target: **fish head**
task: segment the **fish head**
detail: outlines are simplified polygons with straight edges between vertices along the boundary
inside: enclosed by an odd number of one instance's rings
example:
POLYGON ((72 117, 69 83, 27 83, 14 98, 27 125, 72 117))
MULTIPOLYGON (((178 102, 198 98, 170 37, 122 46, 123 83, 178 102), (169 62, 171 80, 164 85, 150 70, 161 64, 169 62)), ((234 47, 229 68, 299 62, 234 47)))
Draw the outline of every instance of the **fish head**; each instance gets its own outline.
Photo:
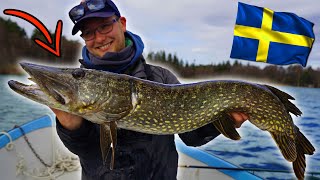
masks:
POLYGON ((103 103, 107 102, 110 97, 110 92, 109 79, 104 74, 104 72, 91 70, 82 68, 60 68, 28 63, 20 63, 23 69, 31 76, 30 80, 34 82, 35 84, 28 85, 12 80, 8 82, 11 89, 20 94, 39 103, 46 105, 50 107, 81 116, 85 114, 101 111, 103 103))

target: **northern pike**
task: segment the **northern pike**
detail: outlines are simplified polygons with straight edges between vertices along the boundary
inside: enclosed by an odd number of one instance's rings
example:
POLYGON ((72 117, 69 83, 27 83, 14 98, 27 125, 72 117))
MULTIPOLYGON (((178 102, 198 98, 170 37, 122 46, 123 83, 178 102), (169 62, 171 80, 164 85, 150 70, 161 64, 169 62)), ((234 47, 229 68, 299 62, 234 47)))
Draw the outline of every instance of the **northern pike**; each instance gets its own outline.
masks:
POLYGON ((197 82, 199 83, 169 85, 149 81, 122 74, 117 74, 103 71, 80 68, 59 68, 27 63, 21 63, 22 68, 31 76, 31 80, 37 84, 27 85, 12 80, 7 83, 14 91, 30 99, 47 106, 77 115, 100 125, 100 142, 103 161, 105 163, 112 144, 112 160, 109 168, 113 168, 115 148, 117 140, 117 127, 138 132, 160 135, 182 133, 194 130, 207 124, 212 123, 222 134, 231 139, 236 140, 241 138, 236 130, 231 117, 229 116, 229 112, 243 112, 249 116, 249 121, 262 130, 269 132, 276 143, 285 159, 293 163, 293 168, 297 179, 303 179, 306 167, 305 154, 312 155, 315 150, 313 146, 293 122, 290 112, 298 117, 302 112, 288 99, 295 100, 292 96, 271 86, 238 81, 222 80, 197 82))

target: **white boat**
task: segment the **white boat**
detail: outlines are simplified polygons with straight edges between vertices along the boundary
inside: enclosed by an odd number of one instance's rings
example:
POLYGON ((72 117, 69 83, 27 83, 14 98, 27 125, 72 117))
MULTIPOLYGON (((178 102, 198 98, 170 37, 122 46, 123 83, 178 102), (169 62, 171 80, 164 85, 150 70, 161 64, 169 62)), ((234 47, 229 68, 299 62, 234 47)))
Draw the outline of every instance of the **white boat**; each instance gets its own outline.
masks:
POLYGON ((181 180, 207 180, 209 179, 226 180, 234 179, 239 180, 258 180, 263 179, 242 169, 228 162, 221 159, 198 148, 186 146, 181 140, 176 140, 176 146, 179 154, 179 158, 178 163, 179 165, 177 178, 181 180))
POLYGON ((66 180, 81 179, 81 170, 79 161, 76 155, 72 154, 63 144, 59 138, 54 128, 55 124, 49 116, 45 116, 13 129, 7 132, 1 132, 2 136, 0 136, 0 158, 1 162, 0 169, 0 179, 7 180, 16 180, 49 179, 66 180))
MULTIPOLYGON (((0 139, 0 179, 9 180, 53 179, 62 180, 74 180, 81 179, 81 169, 79 161, 76 155, 72 154, 63 144, 56 133, 55 127, 55 123, 50 116, 45 116, 13 129, 7 132, 1 132, 0 139)), ((260 178, 246 171, 240 171, 238 167, 203 151, 197 148, 187 146, 178 139, 176 139, 176 144, 179 155, 179 165, 177 179, 182 180, 198 180, 217 179, 221 180, 228 179, 236 179, 255 180, 260 178), (214 169, 209 167, 220 167, 214 169)))

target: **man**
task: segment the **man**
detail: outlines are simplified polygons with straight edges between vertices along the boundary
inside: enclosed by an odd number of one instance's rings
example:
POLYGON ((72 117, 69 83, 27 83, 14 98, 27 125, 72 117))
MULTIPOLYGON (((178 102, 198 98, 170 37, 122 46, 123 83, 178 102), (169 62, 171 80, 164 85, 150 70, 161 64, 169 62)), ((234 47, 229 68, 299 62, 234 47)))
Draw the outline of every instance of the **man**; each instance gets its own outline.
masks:
MULTIPOLYGON (((52 109, 57 118, 57 131, 61 139, 67 148, 79 156, 82 168, 82 179, 166 179, 164 180, 176 179, 178 158, 173 135, 151 135, 122 129, 118 129, 117 134, 118 143, 116 147, 115 160, 115 167, 111 171, 109 166, 111 158, 109 152, 108 162, 103 166, 100 150, 99 135, 99 125, 90 122, 80 117, 58 110, 52 109)), ((171 84, 179 83, 176 77, 169 71, 163 68, 157 66, 147 65, 142 55, 144 45, 140 37, 126 30, 126 18, 121 16, 119 11, 114 3, 109 0, 89 0, 81 3, 70 10, 69 15, 71 19, 75 24, 72 31, 73 35, 81 30, 81 36, 85 41, 86 46, 84 46, 82 52, 83 60, 81 61, 82 67, 102 70, 125 74, 162 83, 171 84)), ((199 146, 204 144, 216 137, 220 133, 210 124, 194 131, 178 135, 187 145, 194 146, 199 146)), ((245 114, 238 112, 234 112, 230 114, 233 117, 236 127, 240 127, 243 122, 248 118, 245 114)))

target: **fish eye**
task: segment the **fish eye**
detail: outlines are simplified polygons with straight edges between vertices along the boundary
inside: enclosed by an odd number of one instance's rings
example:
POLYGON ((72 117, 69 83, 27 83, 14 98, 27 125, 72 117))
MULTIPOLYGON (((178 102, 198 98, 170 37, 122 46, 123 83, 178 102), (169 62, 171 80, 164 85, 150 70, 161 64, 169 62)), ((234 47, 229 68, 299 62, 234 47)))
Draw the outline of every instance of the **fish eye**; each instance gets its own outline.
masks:
POLYGON ((84 77, 85 75, 85 71, 81 69, 77 69, 72 72, 72 76, 76 79, 80 79, 84 77))

